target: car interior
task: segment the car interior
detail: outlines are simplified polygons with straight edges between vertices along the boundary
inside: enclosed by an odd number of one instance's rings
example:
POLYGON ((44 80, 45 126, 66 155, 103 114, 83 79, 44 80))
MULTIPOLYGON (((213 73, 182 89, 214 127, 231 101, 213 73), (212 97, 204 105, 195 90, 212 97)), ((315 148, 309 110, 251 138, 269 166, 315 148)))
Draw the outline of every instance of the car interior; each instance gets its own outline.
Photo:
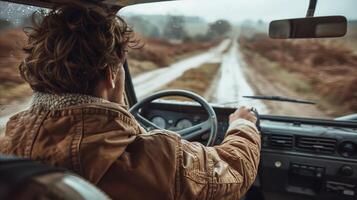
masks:
MULTIPOLYGON (((357 199, 357 117, 356 110, 351 109, 349 113, 331 118, 278 114, 261 112, 257 106, 258 123, 257 125, 261 133, 261 157, 259 169, 255 182, 244 198, 246 200, 278 200, 289 199, 348 200, 357 199)), ((229 115, 236 110, 236 106, 225 106, 223 102, 212 102, 198 94, 185 88, 166 88, 160 91, 156 90, 144 95, 138 95, 139 91, 135 85, 137 77, 133 75, 129 56, 124 65, 126 77, 126 98, 130 111, 146 130, 165 129, 179 133, 184 139, 201 143, 207 146, 219 145, 223 140, 229 125, 229 115), (181 97, 187 99, 182 101, 181 97)), ((320 16, 314 17, 315 10, 319 8, 316 0, 305 0, 308 4, 306 16, 298 18, 271 20, 265 34, 278 41, 286 40, 291 41, 312 38, 319 40, 323 38, 334 38, 345 36, 349 26, 347 17, 340 15, 320 16)), ((102 0, 94 0, 89 2, 104 6, 119 12, 123 8, 142 3, 158 2, 158 0, 116 0, 112 1, 102 0)), ((301 103, 306 104, 315 103, 294 98, 285 98, 278 96, 250 95, 245 98, 254 102, 258 101, 290 104, 301 103)), ((39 7, 50 8, 60 1, 56 0, 11 0, 6 2, 39 7)), ((355 90, 350 92, 357 94, 355 90)), ((357 70, 356 64, 353 69, 357 70)))

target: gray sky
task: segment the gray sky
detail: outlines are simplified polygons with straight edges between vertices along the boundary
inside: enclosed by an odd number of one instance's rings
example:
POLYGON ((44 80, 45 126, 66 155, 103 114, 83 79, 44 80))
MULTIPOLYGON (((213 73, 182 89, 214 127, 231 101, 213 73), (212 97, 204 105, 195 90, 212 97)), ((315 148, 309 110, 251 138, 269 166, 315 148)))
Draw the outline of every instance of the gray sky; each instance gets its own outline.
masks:
MULTIPOLYGON (((120 13, 124 15, 129 13, 152 14, 176 14, 200 16, 210 21, 223 18, 238 22, 248 19, 253 20, 257 20, 261 19, 265 21, 269 21, 275 19, 285 18, 304 17, 308 6, 308 0, 179 0, 181 1, 162 2, 137 5, 124 8, 120 13)), ((343 15, 350 19, 357 19, 357 0, 319 0, 315 15, 343 15)))

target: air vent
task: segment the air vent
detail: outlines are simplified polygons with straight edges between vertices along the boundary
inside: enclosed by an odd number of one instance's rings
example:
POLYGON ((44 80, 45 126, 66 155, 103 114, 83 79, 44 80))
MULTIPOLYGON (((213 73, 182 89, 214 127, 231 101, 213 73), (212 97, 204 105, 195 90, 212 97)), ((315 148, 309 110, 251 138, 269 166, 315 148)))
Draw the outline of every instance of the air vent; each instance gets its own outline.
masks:
POLYGON ((272 134, 268 136, 267 140, 267 146, 274 148, 287 149, 291 149, 293 144, 293 137, 290 135, 288 135, 272 134))
POLYGON ((337 140, 336 139, 328 138, 316 137, 300 136, 296 136, 296 147, 299 149, 303 150, 316 152, 330 154, 334 153, 336 149, 337 140))

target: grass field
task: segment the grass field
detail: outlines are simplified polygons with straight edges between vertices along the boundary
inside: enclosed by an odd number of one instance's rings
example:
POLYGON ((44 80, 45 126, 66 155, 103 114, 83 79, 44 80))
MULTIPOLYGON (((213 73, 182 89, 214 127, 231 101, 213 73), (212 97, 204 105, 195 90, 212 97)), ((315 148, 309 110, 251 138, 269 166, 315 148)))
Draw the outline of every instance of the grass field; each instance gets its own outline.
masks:
POLYGON ((25 56, 22 49, 26 42, 26 36, 21 29, 11 29, 2 34, 1 32, 0 39, 0 105, 4 105, 9 103, 14 100, 18 100, 24 97, 31 95, 31 89, 24 82, 20 77, 18 71, 18 66, 25 56))
POLYGON ((273 40, 268 38, 262 34, 257 34, 252 37, 246 37, 242 35, 239 40, 240 45, 246 61, 258 73, 262 74, 272 82, 277 82, 294 91, 302 98, 314 99, 318 102, 318 106, 328 115, 333 116, 337 116, 343 114, 357 112, 357 56, 356 51, 349 46, 345 44, 343 40, 273 40))

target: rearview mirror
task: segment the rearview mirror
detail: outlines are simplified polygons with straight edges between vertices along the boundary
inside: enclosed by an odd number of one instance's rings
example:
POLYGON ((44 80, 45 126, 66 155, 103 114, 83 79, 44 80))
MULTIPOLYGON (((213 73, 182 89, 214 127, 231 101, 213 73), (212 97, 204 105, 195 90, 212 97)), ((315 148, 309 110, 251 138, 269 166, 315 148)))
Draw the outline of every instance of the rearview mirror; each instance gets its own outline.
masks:
POLYGON ((341 37, 345 35, 347 31, 347 19, 343 16, 327 16, 323 17, 311 17, 291 19, 280 20, 272 21, 269 28, 269 36, 274 39, 302 38, 318 38, 337 37, 341 37))

